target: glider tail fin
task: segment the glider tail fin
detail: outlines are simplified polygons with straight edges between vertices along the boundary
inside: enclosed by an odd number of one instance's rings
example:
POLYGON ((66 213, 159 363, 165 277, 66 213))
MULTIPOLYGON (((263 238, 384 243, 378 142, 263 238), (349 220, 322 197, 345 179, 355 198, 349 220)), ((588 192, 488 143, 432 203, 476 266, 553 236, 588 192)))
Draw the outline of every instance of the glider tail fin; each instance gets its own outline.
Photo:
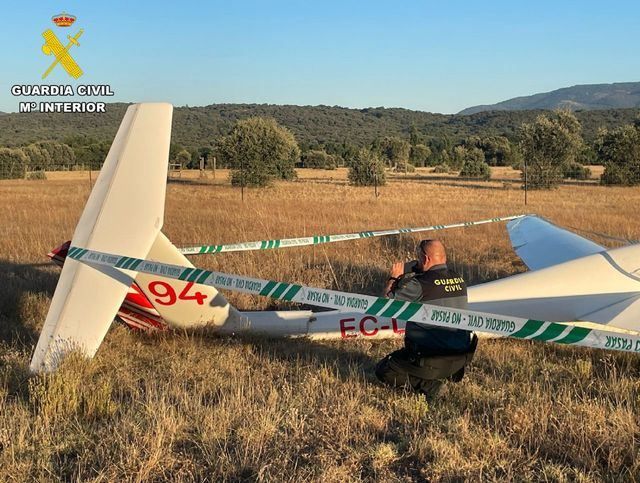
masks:
MULTIPOLYGON (((90 249, 112 253, 121 253, 132 257, 145 258, 158 235, 163 223, 166 182, 172 115, 172 106, 168 104, 138 104, 128 108, 74 233, 70 250, 90 249), (136 216, 132 216, 132 207, 136 207, 136 216)), ((95 354, 136 276, 136 272, 103 267, 96 269, 69 258, 65 263, 30 365, 31 372, 53 371, 66 353, 76 350, 89 357, 95 354)))

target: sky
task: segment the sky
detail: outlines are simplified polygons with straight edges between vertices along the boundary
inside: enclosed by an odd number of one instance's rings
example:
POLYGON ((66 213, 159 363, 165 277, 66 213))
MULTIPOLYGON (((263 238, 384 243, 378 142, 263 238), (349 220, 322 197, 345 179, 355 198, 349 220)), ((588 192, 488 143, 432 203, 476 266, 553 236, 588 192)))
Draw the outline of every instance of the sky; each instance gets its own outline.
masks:
POLYGON ((167 101, 177 106, 199 106, 217 103, 257 103, 311 105, 336 105, 358 108, 384 106, 452 114, 472 105, 491 103, 578 84, 640 81, 639 43, 640 35, 640 2, 636 1, 431 1, 324 0, 320 1, 165 1, 161 0, 95 1, 24 0, 6 5, 0 43, 3 53, 0 68, 0 111, 15 112, 21 99, 10 94, 13 84, 109 84, 115 95, 105 100, 126 102, 167 101), (69 51, 85 73, 75 81, 58 65, 44 81, 40 78, 53 59, 42 54, 42 32, 50 27, 66 45, 66 35, 85 29, 79 45, 69 51), (50 17, 64 11, 77 16, 76 24, 66 30, 55 26, 50 17))

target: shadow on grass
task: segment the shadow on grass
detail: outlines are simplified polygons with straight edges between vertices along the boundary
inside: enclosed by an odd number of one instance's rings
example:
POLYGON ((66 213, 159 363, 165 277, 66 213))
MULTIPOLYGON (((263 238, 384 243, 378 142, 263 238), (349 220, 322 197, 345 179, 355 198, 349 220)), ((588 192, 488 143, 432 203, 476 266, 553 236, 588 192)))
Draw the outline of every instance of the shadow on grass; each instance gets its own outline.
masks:
POLYGON ((254 336, 240 336, 240 340, 251 347, 270 360, 291 364, 300 364, 304 366, 313 366, 318 368, 326 366, 335 370, 337 376, 344 382, 351 381, 359 375, 369 381, 376 381, 373 371, 378 360, 367 353, 363 345, 357 342, 345 341, 322 342, 305 338, 283 339, 269 338, 254 336))
POLYGON ((49 262, 29 264, 20 264, 0 259, 0 280, 3 284, 0 288, 0 356, 0 368, 4 366, 6 382, 5 389, 12 395, 24 401, 28 400, 27 382, 31 376, 28 369, 28 361, 39 335, 39 328, 43 322, 49 305, 49 300, 55 289, 59 274, 59 269, 49 262))
POLYGON ((327 260, 323 262, 309 263, 305 264, 305 270, 327 272, 331 273, 331 284, 324 288, 328 289, 362 294, 379 296, 383 290, 385 282, 388 277, 388 272, 377 267, 369 265, 358 265, 335 260, 327 260))
POLYGON ((44 319, 48 305, 48 300, 53 294, 59 275, 59 269, 50 263, 21 264, 0 260, 0 279, 2 283, 0 290, 0 341, 20 350, 29 349, 34 345, 38 337, 37 327, 44 319))
POLYGON ((208 178, 167 178, 167 184, 185 185, 198 186, 207 186, 211 187, 216 186, 215 180, 208 178))
POLYGON ((512 187, 510 182, 507 186, 503 185, 487 184, 493 181, 477 181, 473 182, 467 181, 453 181, 449 182, 445 181, 432 181, 428 179, 424 179, 422 180, 416 180, 416 181, 428 184, 436 184, 442 186, 462 188, 470 188, 482 190, 492 190, 503 191, 507 189, 518 189, 512 187))

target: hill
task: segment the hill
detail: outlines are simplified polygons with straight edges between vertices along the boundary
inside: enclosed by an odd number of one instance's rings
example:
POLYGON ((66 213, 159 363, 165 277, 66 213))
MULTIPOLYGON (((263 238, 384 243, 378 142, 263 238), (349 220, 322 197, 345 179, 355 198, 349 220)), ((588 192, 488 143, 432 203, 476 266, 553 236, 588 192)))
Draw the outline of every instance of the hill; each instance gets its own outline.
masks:
POLYGON ((579 85, 555 90, 550 92, 534 94, 534 95, 518 97, 490 105, 479 105, 462 110, 457 114, 468 115, 486 111, 513 111, 539 109, 550 109, 565 108, 573 111, 607 109, 630 108, 640 108, 640 82, 627 82, 624 83, 579 85))
MULTIPOLYGON (((237 120, 253 116, 263 116, 272 117, 292 131, 303 148, 315 145, 339 144, 346 143, 360 146, 371 143, 374 139, 386 136, 401 136, 407 138, 414 125, 423 141, 433 138, 447 139, 453 143, 472 135, 487 136, 501 134, 513 139, 522 122, 530 122, 543 111, 509 111, 483 112, 472 115, 446 115, 396 108, 377 108, 352 109, 340 107, 251 104, 214 104, 202 107, 177 107, 174 112, 172 141, 191 149, 210 145, 222 135, 226 134, 237 120)), ((111 142, 127 106, 121 102, 107 105, 107 112, 103 114, 69 114, 13 113, 0 116, 0 146, 17 146, 43 140, 63 141, 71 137, 80 136, 102 141, 111 142)), ((640 108, 578 112, 586 140, 593 139, 599 127, 608 128, 631 122, 640 114, 640 108)))

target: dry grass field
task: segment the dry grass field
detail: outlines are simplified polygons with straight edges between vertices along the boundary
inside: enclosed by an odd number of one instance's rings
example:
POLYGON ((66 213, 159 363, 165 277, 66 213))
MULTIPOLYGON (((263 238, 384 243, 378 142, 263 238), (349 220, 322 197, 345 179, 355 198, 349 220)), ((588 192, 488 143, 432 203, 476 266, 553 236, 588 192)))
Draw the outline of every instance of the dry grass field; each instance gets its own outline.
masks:
MULTIPOLYGON (((464 383, 447 385, 440 399, 431 405, 412 393, 395 392, 376 383, 373 368, 377 360, 402 343, 361 341, 322 343, 308 341, 225 338, 206 332, 135 334, 115 324, 93 361, 70 358, 53 376, 30 376, 26 369, 60 271, 46 260, 47 251, 70 238, 89 191, 87 178, 56 176, 46 181, 0 181, 0 481, 238 481, 458 481, 462 480, 629 481, 640 480, 640 358, 632 355, 511 340, 482 341, 464 383)), ((540 214, 559 224, 582 230, 598 242, 612 247, 618 242, 600 237, 597 233, 628 239, 640 239, 640 189, 566 185, 552 192, 530 192, 528 207, 523 207, 521 190, 498 183, 451 183, 393 179, 375 199, 372 189, 347 186, 338 172, 304 171, 299 181, 261 190, 246 190, 244 203, 219 171, 216 181, 181 180, 169 183, 164 231, 175 244, 218 243, 445 223, 527 212, 540 214)), ((392 260, 407 258, 419 237, 409 235, 286 250, 195 257, 196 266, 329 288, 374 294, 380 291, 392 260)), ((447 245, 451 264, 473 284, 526 270, 512 250, 503 223, 439 233, 447 245)), ((226 294, 241 309, 284 308, 288 305, 249 295, 226 294)))

